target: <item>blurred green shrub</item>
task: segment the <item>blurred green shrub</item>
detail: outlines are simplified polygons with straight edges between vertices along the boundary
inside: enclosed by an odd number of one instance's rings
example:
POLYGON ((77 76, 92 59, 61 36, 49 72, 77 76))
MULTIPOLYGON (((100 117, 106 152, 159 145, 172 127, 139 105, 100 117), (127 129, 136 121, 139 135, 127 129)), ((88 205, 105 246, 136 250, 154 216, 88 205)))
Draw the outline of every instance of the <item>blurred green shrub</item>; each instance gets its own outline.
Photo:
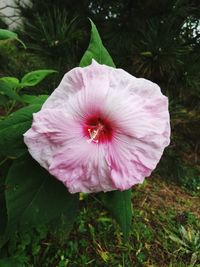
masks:
POLYGON ((64 73, 72 68, 77 65, 80 59, 81 55, 79 44, 81 41, 83 36, 83 32, 79 27, 79 20, 77 16, 72 17, 65 9, 60 9, 56 7, 49 9, 47 8, 44 13, 36 12, 34 16, 34 20, 28 19, 24 20, 22 33, 26 41, 28 47, 31 52, 37 56, 38 60, 41 60, 45 62, 46 66, 59 70, 59 75, 58 80, 62 77, 64 73))

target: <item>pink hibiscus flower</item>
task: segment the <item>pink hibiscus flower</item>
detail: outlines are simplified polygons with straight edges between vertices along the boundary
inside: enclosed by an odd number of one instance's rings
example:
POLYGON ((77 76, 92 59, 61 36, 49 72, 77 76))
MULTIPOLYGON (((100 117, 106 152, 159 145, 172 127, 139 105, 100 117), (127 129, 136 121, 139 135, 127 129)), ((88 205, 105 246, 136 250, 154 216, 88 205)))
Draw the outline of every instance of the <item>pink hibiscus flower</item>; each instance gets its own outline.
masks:
POLYGON ((24 140, 33 158, 58 179, 63 182, 71 193, 82 192, 86 193, 116 190, 127 190, 135 184, 142 183, 145 177, 149 176, 159 161, 165 147, 169 144, 170 130, 168 106, 168 99, 162 94, 158 85, 145 79, 138 79, 121 69, 117 69, 99 64, 93 60, 91 65, 84 68, 78 67, 73 69, 66 74, 58 87, 47 100, 40 111, 33 115, 32 127, 24 135, 24 140))

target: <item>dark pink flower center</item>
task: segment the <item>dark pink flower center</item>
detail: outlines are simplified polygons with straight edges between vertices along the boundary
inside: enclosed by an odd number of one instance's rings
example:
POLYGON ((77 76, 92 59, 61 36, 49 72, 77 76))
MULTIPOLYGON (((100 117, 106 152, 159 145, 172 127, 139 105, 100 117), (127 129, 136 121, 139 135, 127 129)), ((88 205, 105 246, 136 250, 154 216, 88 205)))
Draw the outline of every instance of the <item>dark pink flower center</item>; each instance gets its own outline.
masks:
POLYGON ((96 117, 92 117, 87 120, 84 126, 84 135, 86 135, 88 139, 87 142, 92 143, 90 142, 98 143, 102 143, 110 141, 112 137, 112 129, 109 122, 107 120, 103 119, 100 118, 102 117, 94 116, 96 117))

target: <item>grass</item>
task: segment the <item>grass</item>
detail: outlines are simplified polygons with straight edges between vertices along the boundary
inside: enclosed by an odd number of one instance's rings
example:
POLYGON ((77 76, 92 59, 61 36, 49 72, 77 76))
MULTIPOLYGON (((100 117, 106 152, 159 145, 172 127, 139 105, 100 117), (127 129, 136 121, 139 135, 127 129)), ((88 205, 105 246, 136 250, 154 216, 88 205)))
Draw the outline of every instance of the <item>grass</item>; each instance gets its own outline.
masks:
POLYGON ((79 267, 83 266, 108 267, 133 267, 147 266, 150 267, 185 267, 200 266, 200 237, 196 241, 192 240, 200 233, 200 224, 199 195, 194 196, 177 186, 166 182, 158 176, 147 179, 144 184, 133 188, 133 209, 134 213, 130 238, 129 244, 123 244, 123 239, 117 224, 112 219, 104 208, 94 195, 81 195, 81 211, 69 236, 65 232, 64 222, 62 222, 57 232, 51 230, 46 226, 42 226, 27 233, 16 234, 9 243, 7 249, 9 252, 8 256, 14 257, 16 266, 18 261, 20 267, 79 267), (184 235, 180 230, 184 229, 184 235))

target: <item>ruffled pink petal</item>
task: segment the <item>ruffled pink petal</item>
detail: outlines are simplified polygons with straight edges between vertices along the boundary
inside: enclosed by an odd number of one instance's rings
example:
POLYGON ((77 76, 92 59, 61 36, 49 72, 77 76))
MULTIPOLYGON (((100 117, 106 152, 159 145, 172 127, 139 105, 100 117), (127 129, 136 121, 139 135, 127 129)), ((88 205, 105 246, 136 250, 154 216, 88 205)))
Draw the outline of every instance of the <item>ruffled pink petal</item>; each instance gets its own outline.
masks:
POLYGON ((34 118, 32 128, 24 134, 24 140, 32 156, 36 160, 53 175, 55 176, 66 185, 71 193, 82 192, 88 193, 92 192, 107 191, 113 190, 112 180, 110 178, 110 172, 107 164, 105 160, 105 150, 100 146, 96 146, 92 143, 87 142, 87 138, 83 136, 82 125, 72 118, 66 115, 66 110, 62 109, 56 110, 50 109, 46 109, 34 114, 34 118))
POLYGON ((107 154, 107 161, 111 169, 112 174, 111 177, 117 189, 122 190, 129 189, 133 184, 142 183, 145 177, 149 176, 155 168, 161 157, 164 149, 169 143, 170 130, 168 108, 168 102, 166 97, 160 95, 152 103, 152 105, 148 99, 141 102, 134 101, 135 105, 131 105, 132 97, 128 98, 130 102, 127 109, 125 106, 126 102, 121 103, 121 108, 113 115, 117 115, 118 123, 116 126, 117 131, 112 141, 109 145, 109 148, 107 154), (123 106, 125 111, 126 112, 122 112, 123 106))
POLYGON ((79 124, 74 121, 66 112, 65 110, 59 109, 55 110, 49 109, 45 109, 33 115, 33 120, 32 127, 24 135, 24 141, 28 147, 30 153, 44 168, 48 169, 56 153, 58 153, 62 150, 64 145, 72 140, 75 141, 81 138, 82 134, 82 129, 79 124))
POLYGON ((46 101, 43 106, 43 108, 58 108, 65 107, 67 106, 67 102, 71 96, 82 90, 86 89, 92 89, 93 91, 98 90, 100 90, 104 88, 108 88, 109 80, 109 76, 108 76, 110 68, 104 65, 100 65, 94 60, 93 60, 91 65, 87 67, 83 68, 79 67, 72 69, 72 70, 65 74, 61 82, 51 95, 46 101))

